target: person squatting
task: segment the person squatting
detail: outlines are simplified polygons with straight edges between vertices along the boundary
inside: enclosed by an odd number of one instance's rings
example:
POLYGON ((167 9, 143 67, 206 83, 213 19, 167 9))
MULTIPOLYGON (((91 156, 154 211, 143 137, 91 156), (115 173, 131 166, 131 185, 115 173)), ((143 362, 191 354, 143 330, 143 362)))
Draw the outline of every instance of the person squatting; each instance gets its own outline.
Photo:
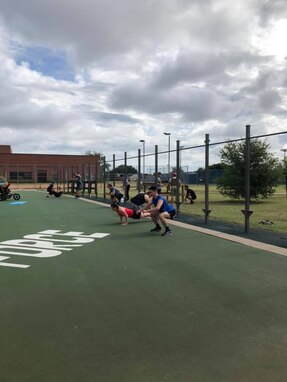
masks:
POLYGON ((161 222, 165 229, 161 236, 170 236, 172 233, 167 223, 167 219, 173 220, 174 216, 175 216, 176 212, 175 208, 170 204, 167 201, 163 196, 159 194, 156 186, 150 186, 148 192, 149 195, 152 199, 144 208, 145 211, 150 213, 151 218, 155 224, 155 228, 151 229, 151 232, 158 232, 162 230, 161 226, 160 226, 159 222, 161 222))

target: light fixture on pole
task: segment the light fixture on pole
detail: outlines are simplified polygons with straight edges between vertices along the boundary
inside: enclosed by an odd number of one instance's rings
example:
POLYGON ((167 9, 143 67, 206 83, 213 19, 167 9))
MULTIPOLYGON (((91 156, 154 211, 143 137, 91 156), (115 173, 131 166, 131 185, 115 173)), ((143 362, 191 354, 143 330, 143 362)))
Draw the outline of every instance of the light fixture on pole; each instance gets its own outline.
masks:
POLYGON ((280 150, 284 153, 284 162, 286 158, 286 156, 287 148, 284 148, 280 150))
POLYGON ((142 139, 138 141, 141 142, 143 145, 143 166, 142 177, 144 181, 145 169, 145 140, 142 139))
POLYGON ((170 139, 171 133, 167 132, 164 132, 164 135, 168 136, 168 172, 170 175, 170 139))

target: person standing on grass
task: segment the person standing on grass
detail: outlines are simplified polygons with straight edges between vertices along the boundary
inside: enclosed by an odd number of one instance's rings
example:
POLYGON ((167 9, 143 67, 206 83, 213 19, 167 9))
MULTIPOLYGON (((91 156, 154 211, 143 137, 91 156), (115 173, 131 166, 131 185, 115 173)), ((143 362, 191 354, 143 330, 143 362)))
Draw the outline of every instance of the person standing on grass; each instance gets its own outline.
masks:
POLYGON ((161 181, 162 183, 161 176, 161 172, 158 172, 156 175, 156 180, 157 190, 158 194, 161 194, 161 188, 162 186, 161 181))
POLYGON ((177 189, 177 183, 179 183, 179 187, 181 185, 181 181, 178 179, 177 178, 177 173, 175 172, 173 172, 171 177, 168 182, 168 186, 170 191, 171 199, 171 204, 173 204, 174 200, 175 195, 176 197, 177 189))
POLYGON ((150 216, 155 224, 156 224, 155 228, 151 229, 151 232, 157 232, 161 231, 161 227, 159 223, 161 221, 166 231, 160 236, 169 236, 172 234, 167 222, 167 218, 173 220, 176 213, 175 208, 170 204, 167 201, 163 196, 159 194, 156 186, 150 186, 148 192, 149 196, 153 199, 142 209, 150 213, 150 216))
POLYGON ((129 178, 128 178, 123 175, 119 176, 122 178, 124 194, 124 198, 127 202, 129 199, 129 195, 130 185, 129 178))
POLYGON ((78 198, 81 196, 81 192, 83 188, 83 184, 81 175, 77 172, 78 173, 74 173, 73 175, 75 179, 76 183, 76 193, 75 197, 78 198))

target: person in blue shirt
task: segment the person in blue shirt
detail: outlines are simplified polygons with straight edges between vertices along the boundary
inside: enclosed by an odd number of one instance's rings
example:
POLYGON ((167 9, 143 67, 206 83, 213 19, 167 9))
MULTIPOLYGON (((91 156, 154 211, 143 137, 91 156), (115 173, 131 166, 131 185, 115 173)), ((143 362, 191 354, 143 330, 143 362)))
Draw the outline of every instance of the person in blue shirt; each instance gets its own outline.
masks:
POLYGON ((167 222, 167 218, 173 220, 176 212, 174 207, 170 204, 167 201, 163 196, 159 194, 156 186, 151 186, 148 191, 148 195, 153 199, 143 208, 148 212, 149 212, 151 217, 153 221, 156 225, 155 228, 151 229, 151 232, 157 232, 161 231, 161 227, 159 223, 161 221, 166 231, 162 233, 162 236, 169 236, 172 234, 167 222))

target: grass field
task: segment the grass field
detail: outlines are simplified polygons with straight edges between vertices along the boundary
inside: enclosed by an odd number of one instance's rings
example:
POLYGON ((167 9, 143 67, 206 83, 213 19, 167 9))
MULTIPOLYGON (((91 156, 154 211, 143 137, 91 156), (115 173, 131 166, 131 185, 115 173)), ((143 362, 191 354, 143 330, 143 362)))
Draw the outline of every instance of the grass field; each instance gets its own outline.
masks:
POLYGON ((164 238, 149 231, 153 226, 149 219, 133 221, 127 226, 119 226, 117 217, 109 208, 69 197, 47 199, 42 192, 21 192, 22 205, 0 202, 0 211, 2 222, 0 236, 0 263, 30 265, 25 269, 0 266, 0 338, 0 382, 7 382, 259 382, 285 382, 287 378, 287 332, 286 328, 287 258, 282 256, 172 225, 173 236, 164 238), (63 250, 51 257, 42 257, 41 251, 57 246, 63 248, 72 237, 51 233, 46 242, 43 235, 34 242, 31 236, 47 230, 56 230, 76 236, 76 231, 87 235, 105 232, 108 236, 90 241, 69 251, 63 250), (40 250, 31 254, 33 245, 40 250))
MULTIPOLYGON (((250 227, 264 229, 276 232, 287 233, 287 200, 284 186, 280 186, 276 189, 276 193, 270 198, 257 201, 252 201, 249 208, 254 211, 250 219, 250 227), (273 225, 265 225, 259 224, 259 222, 268 219, 274 223, 273 225)), ((238 200, 234 201, 222 196, 217 190, 215 186, 210 186, 210 208, 212 211, 209 218, 240 224, 244 224, 244 217, 241 211, 244 207, 244 200, 238 200)), ((185 204, 181 205, 181 212, 188 213, 198 216, 202 216, 203 214, 202 210, 204 207, 204 186, 195 186, 192 188, 196 191, 198 198, 194 205, 185 204)))
MULTIPOLYGON (((253 200, 250 205, 250 209, 254 211, 250 218, 250 228, 260 228, 270 231, 287 233, 287 200, 285 188, 284 186, 278 186, 275 193, 269 199, 262 199, 257 201, 253 200), (275 223, 271 225, 265 225, 259 224, 259 222, 267 219, 275 223)), ((244 200, 232 200, 221 195, 217 190, 215 185, 210 185, 209 189, 210 193, 209 197, 211 213, 210 215, 210 219, 217 219, 226 222, 241 224, 244 226, 244 216, 240 210, 245 209, 244 200)), ((180 211, 193 216, 202 217, 204 216, 203 209, 205 208, 204 201, 204 185, 192 185, 191 188, 197 193, 197 199, 195 204, 183 203, 180 207, 180 211)), ((135 195, 137 191, 135 189, 135 184, 130 194, 135 195)), ((100 186, 99 191, 99 196, 103 196, 103 190, 100 186)))

